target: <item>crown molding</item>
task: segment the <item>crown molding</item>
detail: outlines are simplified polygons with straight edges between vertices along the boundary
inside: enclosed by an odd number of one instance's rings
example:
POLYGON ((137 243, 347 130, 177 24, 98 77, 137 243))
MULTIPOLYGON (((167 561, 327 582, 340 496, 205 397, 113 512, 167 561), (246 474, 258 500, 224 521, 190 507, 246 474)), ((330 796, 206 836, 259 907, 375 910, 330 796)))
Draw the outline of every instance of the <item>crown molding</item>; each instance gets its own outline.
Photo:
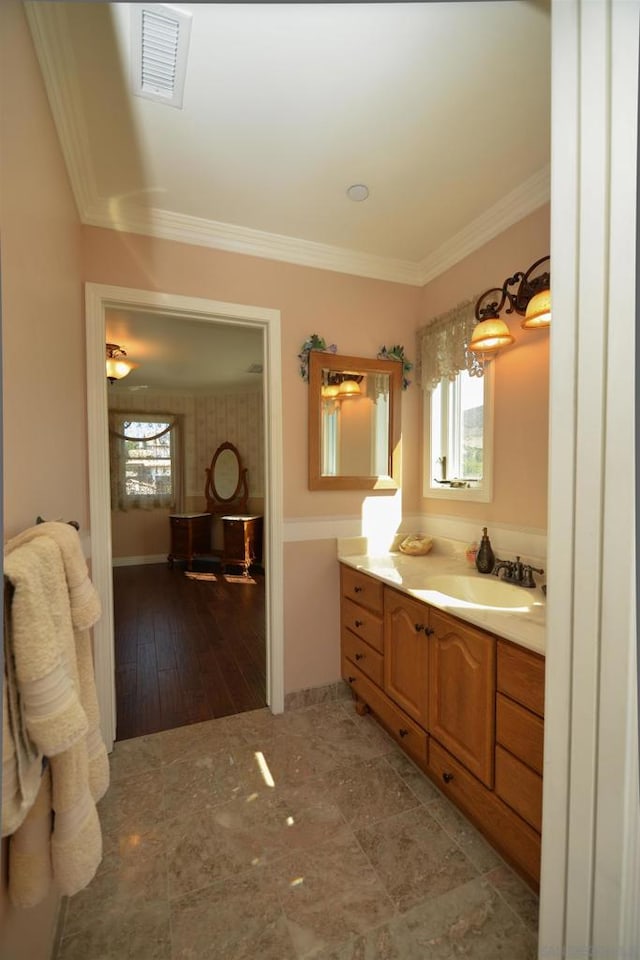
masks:
POLYGON ((135 207, 122 200, 100 197, 94 180, 89 138, 76 79, 77 75, 64 4, 27 1, 25 8, 80 219, 83 224, 144 235, 358 276, 416 286, 425 285, 524 217, 550 200, 550 169, 547 165, 419 262, 386 257, 187 215, 157 208, 135 207))
POLYGON ((421 261, 419 267, 421 286, 426 284, 471 254, 510 227, 550 201, 550 165, 546 165, 517 187, 503 197, 421 261))
POLYGON ((219 249, 237 253, 376 279, 417 286, 421 285, 419 265, 415 262, 383 257, 334 246, 187 215, 152 207, 146 209, 120 206, 115 202, 102 199, 93 202, 85 211, 83 218, 85 224, 219 249))
POLYGON ((69 29, 63 4, 27 1, 24 5, 26 15, 44 82, 80 220, 84 223, 84 215, 97 193, 91 160, 90 143, 77 84, 74 79, 77 74, 72 46, 69 39, 69 29))

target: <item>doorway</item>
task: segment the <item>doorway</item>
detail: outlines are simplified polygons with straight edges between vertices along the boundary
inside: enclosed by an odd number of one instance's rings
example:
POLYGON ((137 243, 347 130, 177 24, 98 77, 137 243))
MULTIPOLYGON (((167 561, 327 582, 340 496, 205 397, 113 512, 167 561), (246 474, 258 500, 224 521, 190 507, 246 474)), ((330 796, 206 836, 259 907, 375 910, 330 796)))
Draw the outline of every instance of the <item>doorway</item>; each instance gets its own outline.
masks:
MULTIPOLYGON (((264 525, 264 448, 263 331, 257 326, 211 322, 154 312, 106 309, 106 336, 112 351, 125 352, 108 386, 116 691, 116 740, 123 740, 266 706, 265 581, 261 544, 264 525), (237 459, 237 475, 244 499, 214 505, 207 493, 212 462, 221 448, 237 459), (252 533, 249 568, 241 566, 222 549, 240 524, 252 533), (231 522, 229 515, 240 513, 244 519, 231 522)), ((224 477, 224 458, 215 469, 219 484, 224 477)))
POLYGON ((94 634, 96 678, 102 722, 102 732, 109 750, 115 738, 116 723, 114 624, 112 572, 112 551, 106 378, 104 367, 107 310, 138 310, 203 323, 240 325, 262 332, 264 367, 263 405, 264 409, 265 493, 264 517, 265 521, 264 558, 267 572, 265 598, 266 652, 266 699, 273 712, 282 712, 284 705, 283 673, 282 552, 282 453, 280 353, 280 316, 278 310, 88 283, 86 288, 88 430, 92 576, 103 603, 103 616, 94 634))

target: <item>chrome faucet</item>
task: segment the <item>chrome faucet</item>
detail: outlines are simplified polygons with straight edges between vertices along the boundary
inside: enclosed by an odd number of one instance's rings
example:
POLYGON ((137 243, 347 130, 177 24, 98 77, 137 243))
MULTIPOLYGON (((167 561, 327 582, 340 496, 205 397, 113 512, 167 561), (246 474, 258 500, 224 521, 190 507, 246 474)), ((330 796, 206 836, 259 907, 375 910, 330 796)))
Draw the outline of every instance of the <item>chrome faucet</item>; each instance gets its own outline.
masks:
POLYGON ((536 584, 532 573, 544 574, 543 568, 536 568, 531 565, 522 563, 520 556, 516 556, 515 561, 497 560, 494 567, 493 574, 500 578, 500 572, 505 571, 501 579, 507 582, 519 585, 528 588, 535 588, 536 584))

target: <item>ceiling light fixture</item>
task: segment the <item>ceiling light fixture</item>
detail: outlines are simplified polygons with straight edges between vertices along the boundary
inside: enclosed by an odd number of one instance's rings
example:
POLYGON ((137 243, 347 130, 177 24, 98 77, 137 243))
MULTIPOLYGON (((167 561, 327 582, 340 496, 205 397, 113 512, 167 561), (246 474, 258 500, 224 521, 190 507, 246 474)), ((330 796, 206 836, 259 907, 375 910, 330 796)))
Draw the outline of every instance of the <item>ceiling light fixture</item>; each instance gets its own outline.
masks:
POLYGON ((367 199, 369 195, 369 188, 364 184, 353 184, 347 188, 346 194, 353 202, 361 202, 367 199))
POLYGON ((469 345, 470 350, 480 353, 492 353, 515 341, 506 323, 500 316, 503 308, 507 314, 516 313, 523 317, 521 327, 525 329, 541 329, 550 325, 551 314, 550 273, 548 268, 537 274, 534 274, 542 264, 550 263, 550 257, 546 256, 534 262, 525 272, 520 271, 505 280, 501 288, 491 288, 481 295, 475 305, 475 317, 477 322, 469 345), (508 289, 518 284, 515 293, 508 289), (499 299, 493 295, 499 294, 499 299))
POLYGON ((112 385, 116 381, 125 377, 138 366, 127 359, 127 355, 125 349, 116 344, 110 343, 106 343, 106 372, 107 378, 112 385))

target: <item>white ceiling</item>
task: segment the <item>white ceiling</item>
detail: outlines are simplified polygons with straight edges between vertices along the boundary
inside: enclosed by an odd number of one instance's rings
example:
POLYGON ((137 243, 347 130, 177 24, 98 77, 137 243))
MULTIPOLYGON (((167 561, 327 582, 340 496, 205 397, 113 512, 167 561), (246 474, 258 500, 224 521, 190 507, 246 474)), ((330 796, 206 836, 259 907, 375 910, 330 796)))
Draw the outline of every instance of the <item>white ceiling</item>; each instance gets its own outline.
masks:
POLYGON ((28 5, 29 18, 82 221, 408 283, 421 284, 548 199, 550 60, 550 19, 546 0, 451 2, 355 4, 176 4, 193 13, 183 110, 130 95, 129 3, 37 3, 28 5), (346 187, 359 181, 369 185, 370 199, 355 204, 346 197, 346 187))
POLYGON ((233 388, 262 389, 262 374, 248 370, 251 365, 263 365, 263 343, 262 330, 230 323, 216 323, 149 312, 118 310, 114 308, 106 311, 106 340, 124 347, 129 359, 140 365, 125 378, 111 385, 110 391, 135 393, 140 390, 158 388, 165 390, 192 391, 233 388))

